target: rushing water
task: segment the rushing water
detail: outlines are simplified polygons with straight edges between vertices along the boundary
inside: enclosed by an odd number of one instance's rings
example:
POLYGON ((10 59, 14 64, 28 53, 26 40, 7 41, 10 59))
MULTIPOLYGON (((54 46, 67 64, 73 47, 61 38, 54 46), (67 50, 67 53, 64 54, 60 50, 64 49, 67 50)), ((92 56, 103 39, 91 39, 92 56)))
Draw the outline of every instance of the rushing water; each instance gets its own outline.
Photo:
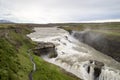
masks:
POLYGON ((91 47, 80 42, 75 39, 66 31, 65 30, 54 27, 50 28, 34 28, 35 32, 32 33, 28 35, 33 41, 40 42, 51 42, 55 44, 56 46, 56 50, 58 54, 59 55, 55 58, 49 58, 46 56, 42 56, 44 60, 48 61, 49 62, 59 66, 67 71, 72 73, 78 77, 84 80, 120 80, 120 64, 116 61, 110 57, 103 54, 98 51, 97 51, 91 47), (99 72, 98 67, 96 71, 95 62, 96 61, 98 61, 104 63, 104 66, 100 67, 100 71, 99 72), (91 64, 90 60, 95 60, 91 64), (95 74, 96 72, 100 74, 97 75, 95 74))

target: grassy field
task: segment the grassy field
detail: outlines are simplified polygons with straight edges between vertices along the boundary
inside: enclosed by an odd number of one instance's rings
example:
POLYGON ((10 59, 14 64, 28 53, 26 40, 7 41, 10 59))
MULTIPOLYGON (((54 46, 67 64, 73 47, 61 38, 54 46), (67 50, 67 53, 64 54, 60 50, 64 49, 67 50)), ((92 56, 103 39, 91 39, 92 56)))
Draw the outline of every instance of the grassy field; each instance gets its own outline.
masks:
POLYGON ((69 31, 73 30, 74 31, 78 31, 91 30, 89 31, 100 33, 106 36, 107 38, 107 35, 109 39, 110 39, 119 40, 120 41, 120 38, 119 39, 117 38, 120 37, 120 28, 120 22, 115 22, 117 23, 113 22, 115 23, 85 23, 87 24, 83 23, 79 24, 73 24, 75 25, 71 24, 71 26, 69 23, 69 26, 64 25, 59 28, 61 28, 66 30, 69 31))
MULTIPOLYGON (((36 43, 32 42, 29 38, 26 37, 26 33, 27 34, 33 31, 32 30, 28 25, 8 24, 0 24, 0 80, 29 80, 28 76, 32 69, 32 64, 27 53, 28 50, 34 47, 35 47, 36 43)), ((33 75, 34 80, 79 80, 74 76, 69 75, 71 74, 67 74, 62 70, 58 67, 52 64, 45 62, 44 60, 37 56, 33 55, 34 56, 34 60, 37 66, 37 70, 33 75)))

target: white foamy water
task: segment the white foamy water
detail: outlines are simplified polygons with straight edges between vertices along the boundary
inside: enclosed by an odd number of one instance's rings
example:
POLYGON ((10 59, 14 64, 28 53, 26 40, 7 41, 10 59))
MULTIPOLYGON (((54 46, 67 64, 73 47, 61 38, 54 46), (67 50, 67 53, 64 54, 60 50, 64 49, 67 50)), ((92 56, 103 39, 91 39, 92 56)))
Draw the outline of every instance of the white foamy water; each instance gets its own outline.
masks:
POLYGON ((78 77, 85 80, 120 80, 120 73, 119 68, 120 70, 120 64, 116 61, 110 57, 107 56, 97 51, 91 47, 84 44, 78 41, 71 36, 70 36, 68 32, 62 29, 57 28, 55 27, 51 27, 53 28, 47 27, 49 28, 34 28, 35 32, 34 32, 26 36, 29 36, 33 41, 40 42, 51 42, 55 44, 57 46, 55 47, 58 54, 59 55, 55 58, 49 58, 46 56, 42 56, 44 60, 48 61, 49 62, 59 66, 67 71, 72 73, 76 75, 78 77), (96 60, 104 63, 105 65, 106 66, 102 67, 101 73, 98 78, 94 78, 94 69, 92 65, 90 68, 90 72, 89 74, 87 70, 90 65, 89 60, 96 60))

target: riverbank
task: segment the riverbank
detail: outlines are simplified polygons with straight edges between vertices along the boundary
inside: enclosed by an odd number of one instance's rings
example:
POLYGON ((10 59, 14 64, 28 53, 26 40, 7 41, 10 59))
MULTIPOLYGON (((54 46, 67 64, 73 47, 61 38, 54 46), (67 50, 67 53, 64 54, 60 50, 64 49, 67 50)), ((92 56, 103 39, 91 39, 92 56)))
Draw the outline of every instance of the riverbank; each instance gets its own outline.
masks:
MULTIPOLYGON (((1 63, 0 70, 0 79, 3 80, 29 80, 29 74, 33 68, 33 64, 31 62, 28 54, 28 50, 34 48, 36 45, 36 43, 35 43, 29 39, 29 38, 25 36, 33 31, 31 27, 31 25, 23 24, 0 24, 0 65, 1 63)), ((52 64, 46 62, 40 57, 36 56, 32 53, 31 53, 34 57, 33 59, 36 64, 36 68, 37 68, 36 72, 34 72, 33 77, 34 80, 67 80, 79 80, 74 76, 72 76, 60 68, 52 64), (49 73, 51 74, 46 74, 49 73)))
POLYGON ((33 75, 33 79, 36 80, 81 80, 72 74, 67 72, 59 67, 45 61, 40 57, 35 55, 33 55, 34 59, 35 62, 37 67, 36 70, 36 71, 33 75))

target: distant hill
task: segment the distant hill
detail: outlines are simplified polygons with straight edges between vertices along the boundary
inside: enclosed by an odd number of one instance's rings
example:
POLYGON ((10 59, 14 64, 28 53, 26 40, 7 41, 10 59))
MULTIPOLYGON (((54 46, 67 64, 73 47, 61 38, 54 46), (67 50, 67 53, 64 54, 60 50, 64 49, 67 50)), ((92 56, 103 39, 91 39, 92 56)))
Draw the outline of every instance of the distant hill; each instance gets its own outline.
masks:
POLYGON ((0 23, 14 23, 14 22, 7 20, 0 20, 0 23))

